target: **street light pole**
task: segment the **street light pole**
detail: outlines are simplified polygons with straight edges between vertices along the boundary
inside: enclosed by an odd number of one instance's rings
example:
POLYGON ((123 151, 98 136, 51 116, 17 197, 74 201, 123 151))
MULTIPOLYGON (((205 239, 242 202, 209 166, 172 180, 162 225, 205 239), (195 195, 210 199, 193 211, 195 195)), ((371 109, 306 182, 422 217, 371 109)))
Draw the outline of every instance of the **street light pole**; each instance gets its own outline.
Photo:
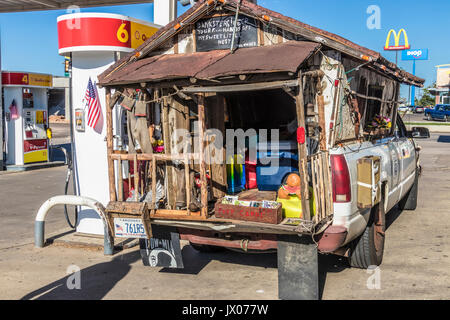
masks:
MULTIPOLYGON (((415 86, 412 86, 411 99, 411 105, 414 106, 415 106, 415 86)), ((413 60, 413 73, 414 77, 416 73, 416 62, 417 61, 413 60)))

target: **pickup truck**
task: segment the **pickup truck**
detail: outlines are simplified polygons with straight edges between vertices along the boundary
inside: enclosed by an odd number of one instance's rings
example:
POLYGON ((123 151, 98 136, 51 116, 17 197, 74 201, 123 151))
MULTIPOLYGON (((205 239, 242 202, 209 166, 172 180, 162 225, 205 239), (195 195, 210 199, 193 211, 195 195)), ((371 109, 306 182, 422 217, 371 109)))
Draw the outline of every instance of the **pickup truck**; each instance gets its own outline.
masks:
POLYGON ((385 214, 398 204, 401 210, 415 210, 417 205, 419 174, 420 176, 419 149, 412 137, 412 132, 408 132, 400 116, 398 116, 395 129, 392 136, 373 142, 366 142, 330 149, 334 189, 339 196, 334 199, 334 213, 333 226, 344 226, 349 231, 342 247, 348 247, 347 254, 351 267, 366 268, 373 265, 378 266, 382 261, 385 238, 385 214), (366 156, 377 156, 381 158, 381 171, 380 176, 381 186, 381 202, 371 209, 359 209, 356 199, 357 191, 357 160, 366 156))
POLYGON ((450 120, 450 105, 448 104, 438 104, 432 109, 426 109, 425 112, 425 116, 426 116, 428 120, 444 120, 445 122, 449 122, 450 120))

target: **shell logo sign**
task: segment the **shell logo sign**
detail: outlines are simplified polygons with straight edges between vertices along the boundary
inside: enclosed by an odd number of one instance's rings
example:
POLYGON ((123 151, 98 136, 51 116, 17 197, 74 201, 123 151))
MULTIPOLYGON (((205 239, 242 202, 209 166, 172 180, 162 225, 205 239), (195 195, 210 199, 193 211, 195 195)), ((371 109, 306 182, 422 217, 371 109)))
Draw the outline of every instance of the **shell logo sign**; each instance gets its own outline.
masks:
POLYGON ((43 74, 28 73, 16 72, 2 72, 2 81, 4 86, 19 86, 42 87, 53 87, 53 78, 51 75, 43 74))
POLYGON ((115 51, 130 52, 137 48, 158 31, 160 27, 151 23, 121 15, 100 13, 76 13, 61 16, 57 18, 59 49, 59 54, 80 51, 115 51))
POLYGON ((388 34, 385 45, 384 50, 389 51, 402 50, 406 50, 411 48, 410 44, 409 43, 407 34, 405 30, 406 29, 402 29, 397 33, 395 30, 391 29, 388 34), (392 34, 394 35, 394 39, 395 41, 394 46, 390 46, 390 41, 392 34), (404 41, 405 39, 404 45, 400 45, 400 38, 403 33, 404 37, 404 41))

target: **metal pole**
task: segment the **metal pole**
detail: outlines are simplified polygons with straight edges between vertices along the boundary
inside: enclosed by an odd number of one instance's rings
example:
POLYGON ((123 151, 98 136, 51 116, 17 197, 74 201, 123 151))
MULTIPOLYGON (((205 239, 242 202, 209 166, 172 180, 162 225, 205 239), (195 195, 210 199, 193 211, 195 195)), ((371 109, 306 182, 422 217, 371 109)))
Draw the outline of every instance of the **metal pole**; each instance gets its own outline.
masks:
MULTIPOLYGON (((411 103, 412 106, 415 106, 415 86, 412 86, 411 99, 412 102, 411 103)), ((413 74, 415 77, 416 69, 416 62, 417 61, 413 60, 413 74)))
POLYGON ((413 86, 409 85, 409 89, 408 100, 408 105, 411 105, 411 87, 413 86))
POLYGON ((74 135, 74 123, 73 118, 74 120, 73 105, 73 86, 72 82, 73 78, 73 55, 71 52, 69 56, 70 57, 69 66, 69 108, 70 118, 69 116, 70 132, 71 154, 73 170, 73 175, 72 179, 73 185, 73 191, 74 195, 78 195, 77 188, 78 168, 76 160, 76 151, 74 135))

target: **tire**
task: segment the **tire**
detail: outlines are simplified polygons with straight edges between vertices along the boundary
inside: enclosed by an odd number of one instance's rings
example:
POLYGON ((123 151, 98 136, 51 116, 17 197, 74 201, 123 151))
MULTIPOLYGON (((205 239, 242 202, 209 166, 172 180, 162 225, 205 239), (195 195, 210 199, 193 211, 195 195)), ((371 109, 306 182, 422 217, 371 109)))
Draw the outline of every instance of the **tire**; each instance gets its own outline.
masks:
POLYGON ((430 114, 428 116, 427 114, 427 119, 428 121, 432 121, 432 118, 430 114))
POLYGON ((203 253, 211 253, 224 251, 225 248, 216 246, 206 245, 195 244, 190 242, 190 245, 197 251, 203 253))
POLYGON ((418 193, 419 177, 418 170, 416 170, 415 178, 414 183, 410 190, 408 192, 404 197, 404 198, 400 200, 399 205, 400 210, 416 210, 417 206, 418 198, 418 193))
POLYGON ((445 122, 449 122, 450 119, 449 116, 445 116, 444 120, 445 122))
POLYGON ((350 266, 356 268, 367 269, 371 266, 377 266, 381 265, 384 251, 385 235, 385 220, 384 199, 382 198, 379 204, 372 208, 369 222, 363 234, 353 242, 350 253, 349 262, 350 266))

